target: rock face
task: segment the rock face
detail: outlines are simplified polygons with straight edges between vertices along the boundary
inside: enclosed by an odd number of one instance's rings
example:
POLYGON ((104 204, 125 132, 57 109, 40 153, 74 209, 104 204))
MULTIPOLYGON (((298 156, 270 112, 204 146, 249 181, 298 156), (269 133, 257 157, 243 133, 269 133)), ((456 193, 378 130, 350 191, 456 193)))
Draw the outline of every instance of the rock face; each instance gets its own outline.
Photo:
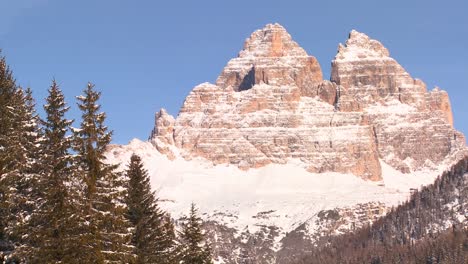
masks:
POLYGON ((255 31, 246 41, 242 51, 226 65, 215 84, 204 83, 194 88, 187 97, 176 120, 163 111, 156 115, 156 126, 151 136, 151 140, 157 149, 171 157, 171 147, 180 148, 185 158, 203 157, 217 164, 227 163, 234 164, 243 169, 256 168, 272 163, 284 164, 293 159, 300 159, 312 173, 329 171, 351 173, 368 180, 381 180, 380 158, 400 171, 407 172, 438 163, 452 156, 465 147, 464 136, 454 129, 448 93, 437 89, 427 93, 424 82, 412 78, 389 54, 388 50, 379 42, 353 30, 344 46, 340 44, 338 52, 332 63, 331 81, 324 80, 318 61, 303 50, 279 24, 269 24, 265 28, 255 31))
POLYGON ((323 80, 320 66, 317 60, 313 57, 308 55, 297 43, 292 40, 290 36, 283 27, 277 24, 273 25, 269 24, 264 29, 255 31, 245 43, 244 48, 239 54, 238 58, 232 59, 225 68, 217 80, 216 85, 225 89, 227 88, 236 91, 242 91, 247 90, 258 84, 265 84, 273 86, 296 86, 305 92, 314 87, 323 80))
POLYGON ((174 130, 175 120, 173 116, 169 115, 165 109, 161 109, 160 111, 156 113, 155 120, 155 127, 152 132, 152 135, 159 135, 153 141, 158 151, 162 153, 167 155, 170 160, 173 160, 175 157, 171 150, 170 151, 170 146, 174 145, 174 130))
POLYGON ((420 80, 414 79, 393 59, 389 56, 389 52, 381 43, 353 30, 345 46, 340 45, 338 53, 332 63, 331 81, 340 86, 337 108, 342 112, 365 112, 372 127, 379 155, 385 162, 404 172, 409 172, 413 169, 421 168, 428 161, 437 164, 455 150, 461 149, 465 146, 463 135, 453 129, 453 119, 449 99, 447 93, 437 88, 428 93, 425 84, 420 80))

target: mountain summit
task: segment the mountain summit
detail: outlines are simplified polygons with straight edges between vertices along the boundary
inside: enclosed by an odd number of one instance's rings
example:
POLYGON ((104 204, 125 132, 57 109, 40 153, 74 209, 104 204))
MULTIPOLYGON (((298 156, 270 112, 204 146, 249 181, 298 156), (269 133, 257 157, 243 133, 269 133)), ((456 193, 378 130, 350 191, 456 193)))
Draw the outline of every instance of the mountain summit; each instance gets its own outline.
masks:
POLYGON ((308 55, 291 37, 283 27, 278 24, 269 24, 265 28, 255 31, 245 42, 243 50, 240 52, 238 57, 229 61, 227 65, 216 81, 216 85, 223 88, 227 88, 236 91, 241 91, 249 89, 258 84, 265 84, 277 86, 292 85, 301 87, 313 85, 322 81, 323 77, 319 63, 314 57, 308 55))
POLYGON ((451 109, 447 92, 437 89, 428 92, 424 83, 420 80, 412 78, 390 55, 388 50, 379 42, 355 30, 351 31, 345 45, 340 44, 332 66, 331 81, 324 80, 318 61, 298 45, 280 24, 268 24, 262 29, 255 31, 246 41, 237 58, 230 60, 217 79, 216 84, 204 83, 194 88, 187 97, 176 119, 162 111, 156 115, 156 126, 151 136, 151 142, 171 159, 175 158, 174 147, 186 160, 201 156, 215 164, 233 164, 244 170, 261 167, 270 164, 285 164, 293 160, 299 160, 308 171, 316 173, 327 172, 351 173, 359 177, 374 181, 382 180, 381 161, 402 172, 407 173, 455 161, 461 152, 466 151, 464 136, 454 129, 451 109))
MULTIPOLYGON (((198 204, 207 228, 217 263, 289 263, 328 236, 340 234, 368 225, 391 210, 395 206, 407 200, 411 192, 425 185, 433 183, 437 176, 468 155, 464 136, 454 129, 448 93, 437 88, 429 92, 422 81, 413 78, 391 57, 389 52, 381 43, 353 30, 345 44, 340 46, 332 64, 331 80, 324 80, 319 63, 295 42, 283 27, 277 24, 269 24, 265 28, 255 31, 246 41, 237 58, 231 59, 223 69, 215 84, 205 83, 196 86, 188 95, 176 119, 163 109, 156 113, 156 121, 149 142, 135 140, 124 146, 114 146, 107 152, 108 162, 126 164, 133 153, 140 155, 149 172, 153 189, 158 191, 161 206, 176 219, 182 217, 193 201, 198 204)), ((466 222, 465 211, 456 209, 460 217, 452 217, 443 223, 444 227, 466 222)), ((467 208, 460 201, 451 202, 451 208, 467 208)))

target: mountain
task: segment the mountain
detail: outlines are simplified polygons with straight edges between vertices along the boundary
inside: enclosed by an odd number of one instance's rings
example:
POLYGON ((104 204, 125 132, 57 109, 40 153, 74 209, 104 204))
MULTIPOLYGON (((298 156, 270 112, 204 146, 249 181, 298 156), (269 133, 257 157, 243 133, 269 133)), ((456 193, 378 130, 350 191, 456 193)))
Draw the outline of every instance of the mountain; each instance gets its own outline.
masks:
POLYGON ((318 247, 310 248, 310 253, 298 258, 297 262, 291 259, 291 255, 285 257, 280 263, 305 263, 309 264, 318 263, 423 263, 468 263, 468 257, 468 210, 468 158, 461 160, 438 178, 433 184, 426 186, 412 194, 409 200, 369 226, 365 227, 360 230, 340 236, 328 237, 327 242, 318 247))
POLYGON ((269 24, 265 28, 255 31, 246 41, 237 58, 230 60, 214 84, 204 83, 195 87, 186 98, 176 119, 163 109, 156 113, 155 127, 146 143, 135 139, 126 146, 113 146, 107 153, 108 161, 125 165, 134 151, 141 156, 152 177, 152 185, 161 199, 162 205, 176 219, 187 211, 192 201, 199 205, 214 248, 218 263, 278 263, 285 254, 295 254, 321 242, 322 237, 345 233, 373 222, 409 197, 410 191, 431 183, 445 170, 468 155, 464 135, 454 129, 448 94, 438 88, 428 91, 422 80, 414 79, 390 56, 388 51, 381 43, 353 30, 345 44, 338 47, 338 52, 332 62, 331 80, 324 80, 319 62, 296 43, 281 25, 269 24))

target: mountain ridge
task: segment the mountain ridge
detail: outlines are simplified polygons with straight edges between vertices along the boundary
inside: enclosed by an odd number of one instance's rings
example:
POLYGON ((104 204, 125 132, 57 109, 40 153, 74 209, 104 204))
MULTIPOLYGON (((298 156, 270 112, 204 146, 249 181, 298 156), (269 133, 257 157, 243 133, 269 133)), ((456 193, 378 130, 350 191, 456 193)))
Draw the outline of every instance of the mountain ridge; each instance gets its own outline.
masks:
POLYGON ((275 263, 279 256, 290 249, 311 247, 325 235, 336 235, 368 225, 408 198, 411 191, 431 183, 445 170, 468 155, 464 135, 453 128, 453 121, 448 94, 437 88, 429 92, 422 81, 412 78, 381 43, 358 31, 351 31, 347 42, 340 46, 332 64, 331 79, 324 81, 319 62, 305 52, 280 24, 271 24, 254 32, 246 41, 238 57, 229 61, 214 84, 203 83, 195 87, 188 95, 176 119, 162 109, 155 114, 155 125, 148 141, 134 140, 127 145, 113 145, 107 152, 108 162, 126 164, 132 152, 140 155, 151 176, 151 183, 161 200, 161 206, 177 220, 193 202, 197 203, 205 221, 218 263, 275 263))
POLYGON ((256 168, 272 163, 286 164, 289 158, 299 158, 307 165, 307 169, 312 172, 334 171, 353 174, 363 178, 377 181, 381 179, 379 157, 402 172, 409 172, 423 167, 427 160, 433 163, 441 162, 448 156, 465 147, 464 135, 453 129, 453 119, 448 94, 438 88, 428 92, 424 83, 420 80, 412 78, 390 55, 388 51, 381 43, 353 29, 345 45, 340 44, 332 66, 330 81, 324 80, 318 61, 298 45, 280 24, 268 24, 265 28, 255 31, 246 41, 238 57, 230 60, 217 79, 216 84, 204 83, 195 87, 186 98, 177 118, 168 115, 164 110, 156 114, 155 128, 149 138, 158 149, 172 157, 168 144, 184 150, 184 157, 188 159, 198 156, 211 160, 214 164, 231 163, 243 169, 256 168))

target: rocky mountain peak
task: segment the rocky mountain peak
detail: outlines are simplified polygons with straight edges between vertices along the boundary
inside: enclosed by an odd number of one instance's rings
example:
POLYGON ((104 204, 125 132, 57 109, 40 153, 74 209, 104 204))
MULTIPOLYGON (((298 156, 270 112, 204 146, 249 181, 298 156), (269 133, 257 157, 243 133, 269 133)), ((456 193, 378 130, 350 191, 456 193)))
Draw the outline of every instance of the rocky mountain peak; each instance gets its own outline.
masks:
POLYGON ((353 30, 345 44, 340 46, 332 65, 331 81, 323 80, 319 63, 296 43, 281 25, 270 24, 256 31, 246 40, 243 50, 224 67, 215 84, 205 83, 195 86, 186 98, 176 119, 162 109, 155 115, 155 126, 149 142, 134 142, 127 146, 113 148, 109 153, 122 164, 126 164, 131 154, 137 151, 144 158, 152 177, 153 188, 157 189, 162 203, 174 217, 181 216, 192 201, 204 206, 202 215, 208 225, 219 263, 286 263, 294 253, 319 242, 324 234, 337 234, 367 225, 408 197, 409 191, 429 183, 453 164, 468 155, 464 136, 453 128, 452 113, 448 93, 438 88, 428 91, 423 81, 414 78, 394 59, 380 42, 353 30))
POLYGON ((161 110, 156 113, 155 118, 155 125, 150 137, 150 140, 156 144, 153 144, 157 147, 158 151, 162 153, 167 155, 171 160, 175 158, 173 154, 170 150, 170 146, 174 145, 174 130, 175 120, 173 116, 169 114, 163 107, 161 110))
POLYGON ((365 34, 359 32, 353 29, 349 34, 348 40, 347 40, 345 45, 339 44, 338 52, 336 56, 335 55, 335 60, 349 60, 376 59, 384 59, 389 57, 389 51, 378 41, 370 38, 365 34))
POLYGON ((262 29, 255 31, 245 42, 243 50, 239 53, 239 57, 272 57, 295 56, 308 56, 306 52, 295 42, 285 28, 279 24, 275 23, 276 24, 268 24, 262 29))
POLYGON ((302 87, 314 85, 322 81, 323 78, 321 68, 317 60, 313 56, 309 56, 291 37, 285 28, 278 24, 268 24, 262 29, 255 31, 245 42, 244 47, 237 58, 230 60, 216 81, 216 85, 225 88, 231 89, 235 91, 242 91, 247 90, 258 84, 298 86, 302 87))
POLYGON ((162 110, 156 116, 156 124, 151 139, 159 151, 171 158, 175 157, 173 150, 178 149, 184 158, 202 157, 216 164, 233 164, 244 170, 261 167, 271 164, 284 164, 293 160, 301 162, 308 171, 316 173, 329 172, 350 173, 365 179, 377 181, 382 179, 382 162, 402 172, 408 173, 456 159, 459 153, 466 151, 464 136, 452 127, 452 115, 448 93, 438 89, 428 92, 422 80, 413 79, 397 61, 389 57, 389 52, 380 42, 354 30, 350 34, 345 45, 340 45, 338 53, 332 63, 331 81, 323 80, 321 68, 317 60, 305 52, 291 37, 283 27, 277 24, 269 24, 265 28, 255 31, 247 40, 238 57, 230 60, 220 74, 215 84, 204 83, 195 87, 187 97, 176 120, 162 110))

